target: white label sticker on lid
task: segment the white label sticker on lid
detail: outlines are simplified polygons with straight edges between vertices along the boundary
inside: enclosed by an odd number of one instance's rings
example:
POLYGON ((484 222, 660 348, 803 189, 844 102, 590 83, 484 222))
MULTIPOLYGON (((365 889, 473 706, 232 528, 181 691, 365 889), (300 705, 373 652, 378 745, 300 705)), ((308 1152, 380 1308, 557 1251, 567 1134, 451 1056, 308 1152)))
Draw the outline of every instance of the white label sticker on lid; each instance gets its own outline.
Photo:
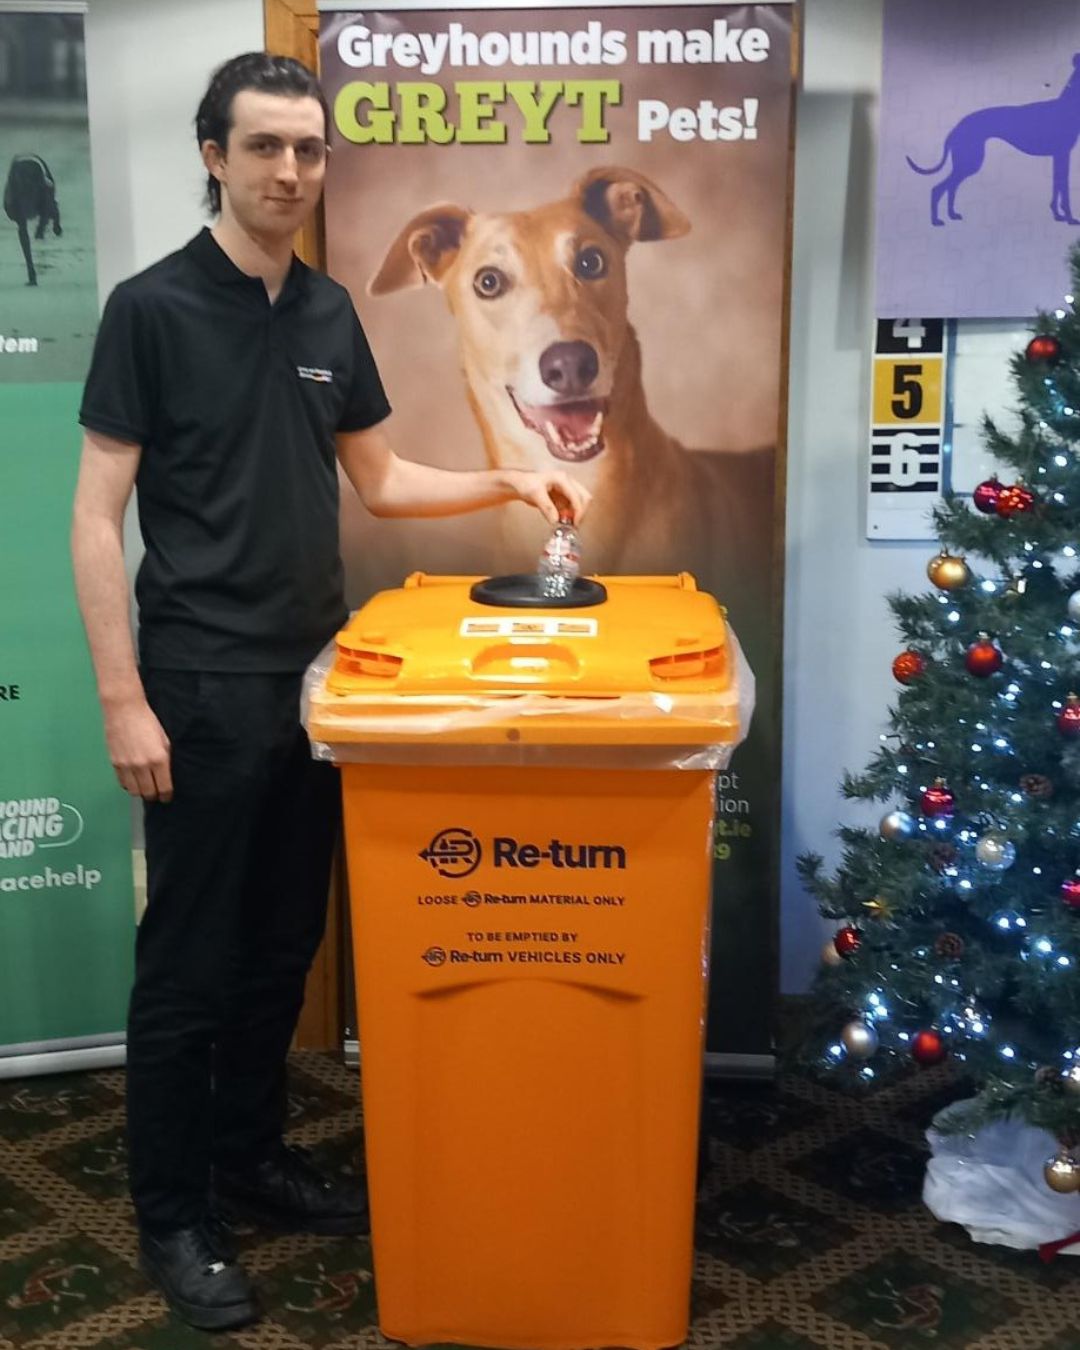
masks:
POLYGON ((594 619, 547 616, 539 617, 500 617, 484 618, 475 616, 463 619, 460 628, 460 636, 465 637, 494 637, 595 638, 598 633, 598 621, 594 619))

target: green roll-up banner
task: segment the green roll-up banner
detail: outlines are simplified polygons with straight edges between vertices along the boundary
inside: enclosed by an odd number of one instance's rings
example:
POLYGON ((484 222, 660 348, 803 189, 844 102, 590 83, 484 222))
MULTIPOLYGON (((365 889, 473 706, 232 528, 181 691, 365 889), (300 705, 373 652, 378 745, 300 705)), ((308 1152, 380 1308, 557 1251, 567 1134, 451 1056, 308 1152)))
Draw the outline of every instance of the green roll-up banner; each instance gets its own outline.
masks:
POLYGON ((75 600, 68 539, 80 441, 77 410, 98 316, 82 13, 75 4, 13 5, 0 2, 0 125, 3 129, 3 214, 0 218, 0 791, 0 1077, 120 1057, 130 973, 134 918, 130 810, 106 757, 92 672, 75 600))

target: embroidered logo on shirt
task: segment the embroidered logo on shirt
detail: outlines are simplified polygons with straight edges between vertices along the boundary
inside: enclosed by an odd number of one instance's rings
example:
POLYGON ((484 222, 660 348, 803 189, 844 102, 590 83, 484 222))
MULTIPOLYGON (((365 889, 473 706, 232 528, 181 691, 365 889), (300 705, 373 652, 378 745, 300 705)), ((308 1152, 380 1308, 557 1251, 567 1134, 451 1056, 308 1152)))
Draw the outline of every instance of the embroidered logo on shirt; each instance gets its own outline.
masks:
POLYGON ((320 383, 325 383, 329 384, 333 382, 333 372, 328 369, 303 366, 297 366, 297 373, 300 378, 309 380, 320 383))

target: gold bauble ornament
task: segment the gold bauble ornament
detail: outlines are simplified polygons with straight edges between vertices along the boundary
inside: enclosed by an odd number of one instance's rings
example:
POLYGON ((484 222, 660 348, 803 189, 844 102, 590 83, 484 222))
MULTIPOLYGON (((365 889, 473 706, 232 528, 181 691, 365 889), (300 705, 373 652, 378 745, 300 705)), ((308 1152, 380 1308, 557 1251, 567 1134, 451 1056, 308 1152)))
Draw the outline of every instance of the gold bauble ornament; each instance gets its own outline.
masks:
POLYGON ((964 558, 950 555, 943 550, 927 565, 927 574, 931 582, 941 590, 952 591, 962 588, 971 580, 971 573, 964 558))
POLYGON ((1063 1149, 1054 1157, 1048 1160, 1044 1166, 1044 1178, 1050 1189, 1060 1194, 1070 1194, 1080 1191, 1080 1165, 1063 1149))
POLYGON ((853 1059, 862 1060, 868 1059, 876 1052, 879 1042, 878 1033, 872 1025, 857 1018, 846 1025, 841 1034, 841 1040, 848 1053, 853 1059))

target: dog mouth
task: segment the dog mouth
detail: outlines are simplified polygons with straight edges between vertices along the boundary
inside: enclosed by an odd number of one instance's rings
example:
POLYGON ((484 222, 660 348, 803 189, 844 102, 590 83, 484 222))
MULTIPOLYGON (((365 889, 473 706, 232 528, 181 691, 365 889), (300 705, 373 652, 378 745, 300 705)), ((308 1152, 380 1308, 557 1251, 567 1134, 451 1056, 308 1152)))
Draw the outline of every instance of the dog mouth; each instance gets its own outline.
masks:
POLYGON ((603 426, 608 407, 608 401, 602 398, 586 399, 547 405, 530 405, 519 402, 512 389, 508 387, 507 391, 524 425, 543 437, 548 450, 556 459, 568 462, 584 462, 597 456, 604 449, 603 426))

